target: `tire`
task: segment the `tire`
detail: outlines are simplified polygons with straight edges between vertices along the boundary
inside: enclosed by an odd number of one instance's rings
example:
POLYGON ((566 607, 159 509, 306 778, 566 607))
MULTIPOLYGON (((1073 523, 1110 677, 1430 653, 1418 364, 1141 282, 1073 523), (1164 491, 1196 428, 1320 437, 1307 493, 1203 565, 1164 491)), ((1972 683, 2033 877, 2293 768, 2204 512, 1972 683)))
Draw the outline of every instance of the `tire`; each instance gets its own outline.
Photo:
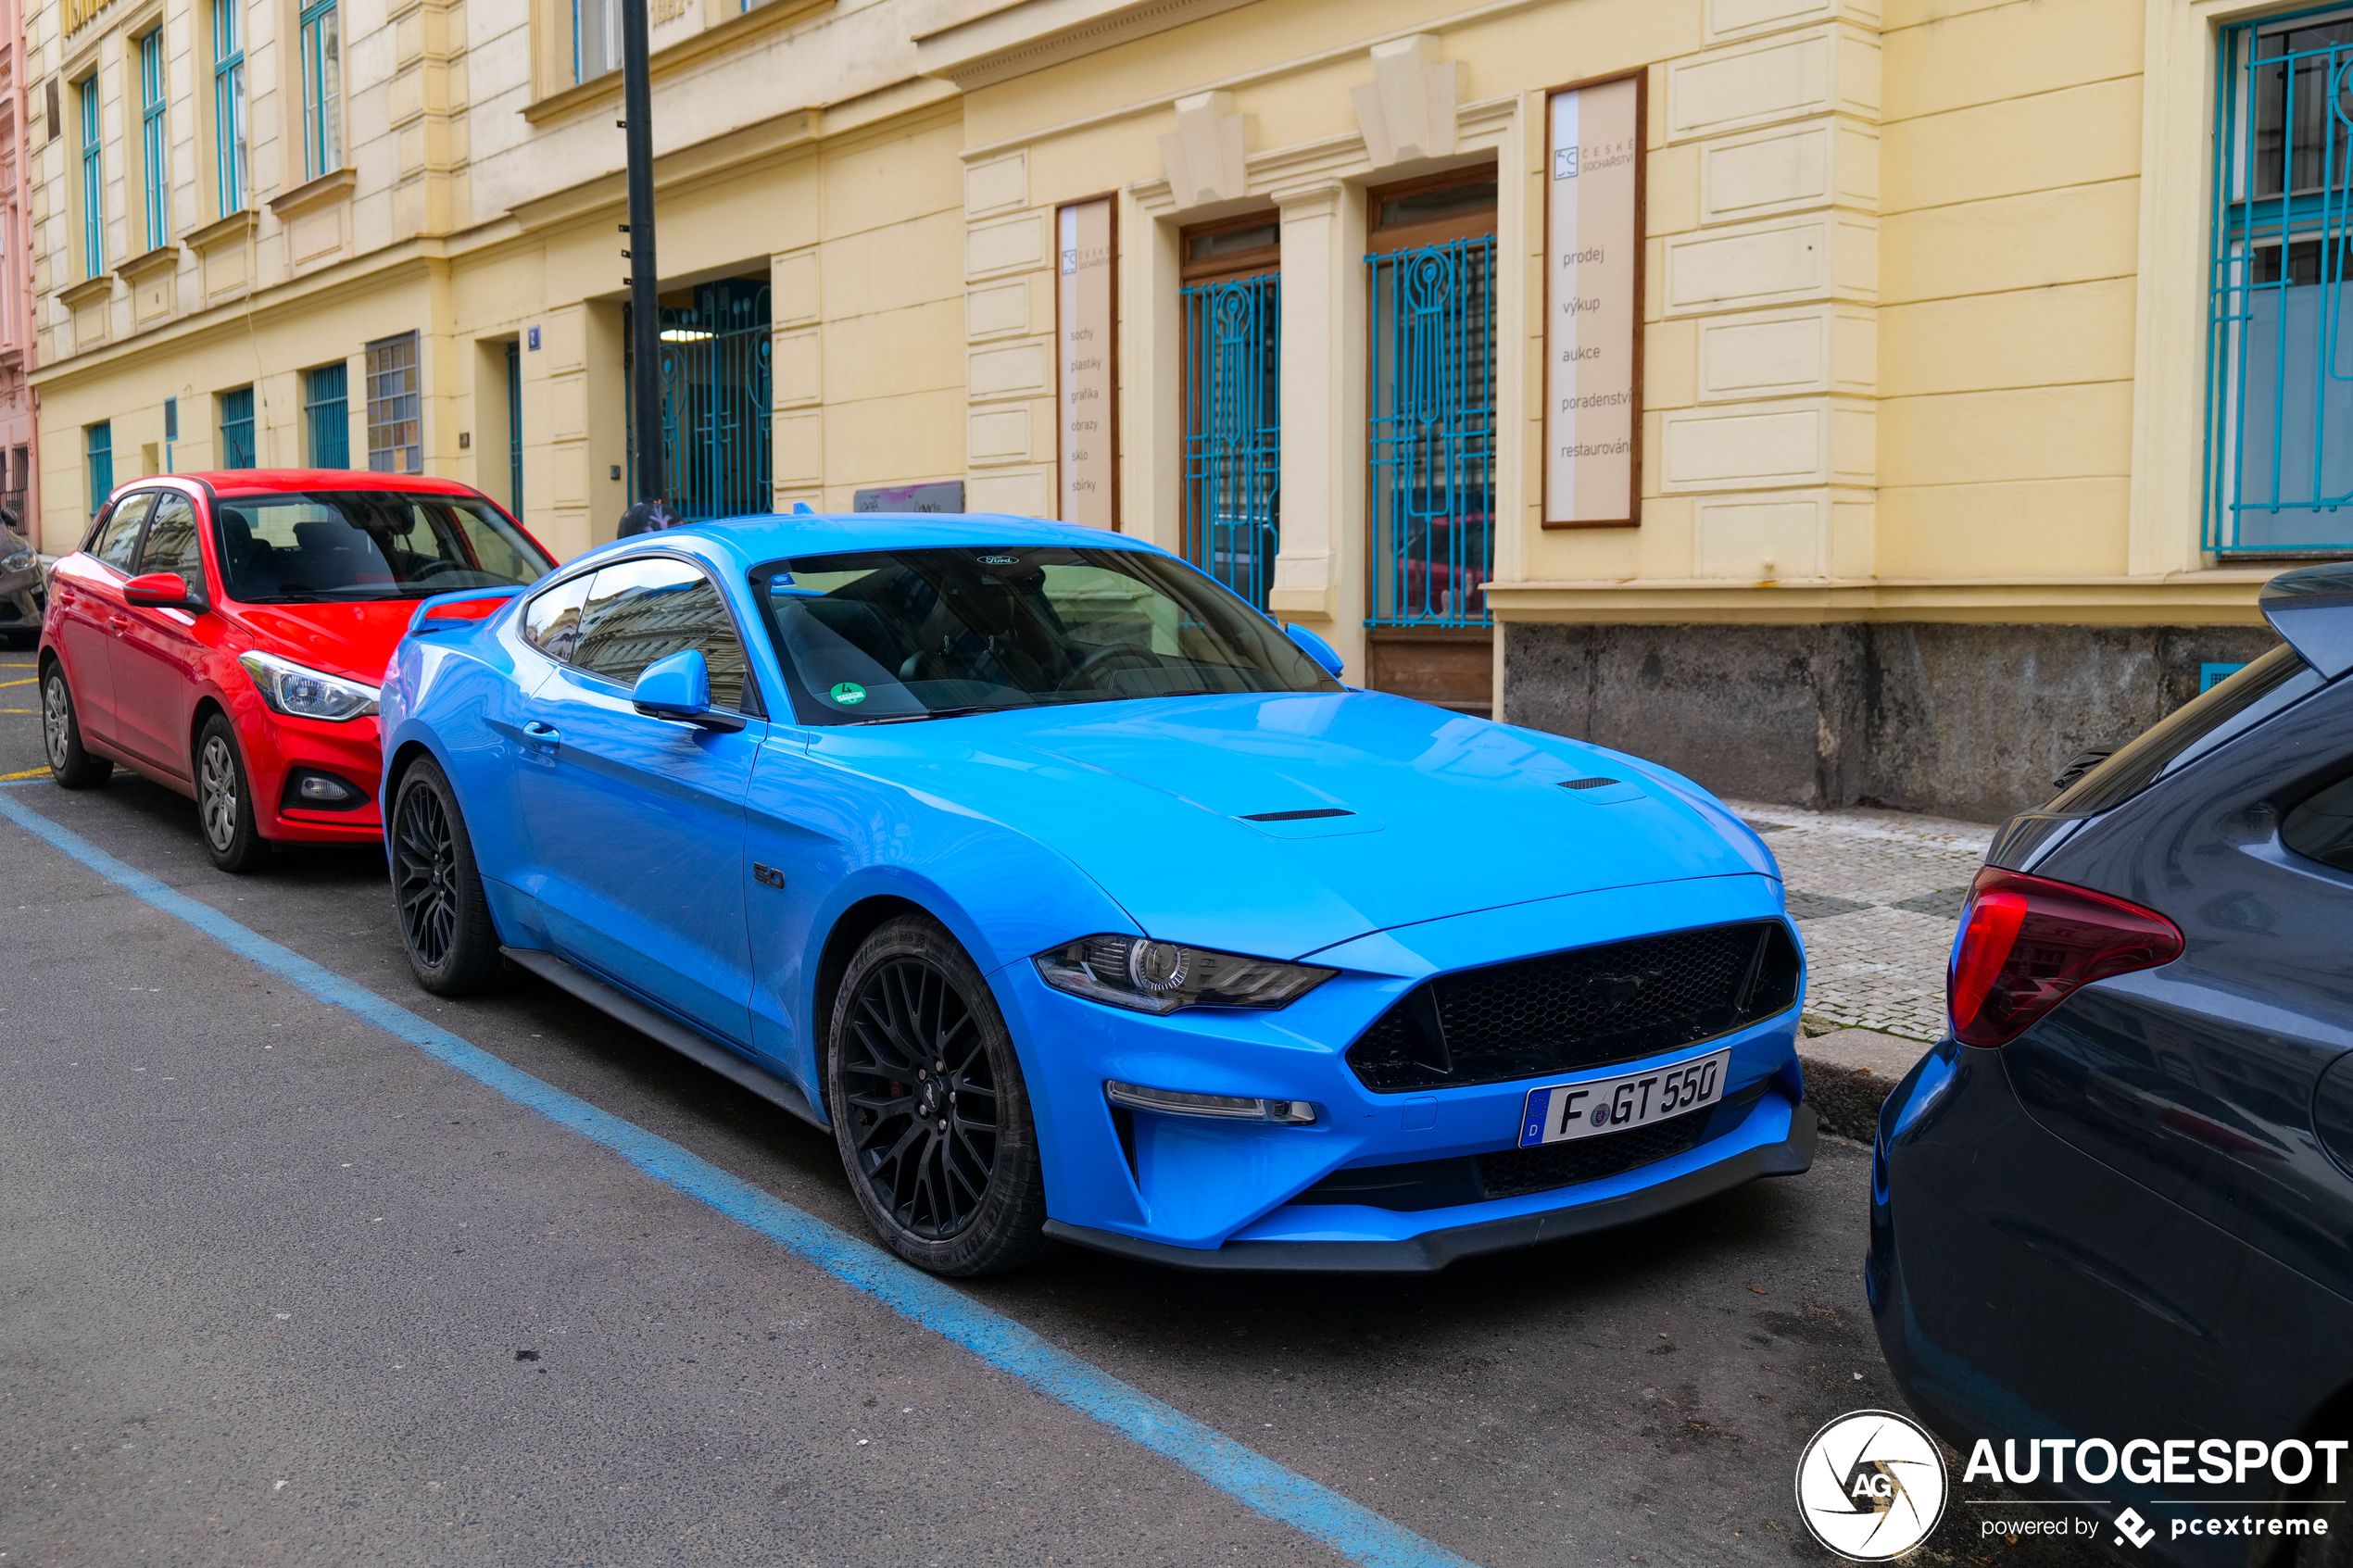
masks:
POLYGON ((233 725, 225 715, 215 712, 199 731, 195 756, 200 835, 216 868, 233 874, 245 874, 265 867, 272 857, 271 845, 261 836, 256 824, 250 783, 233 725))
POLYGON ((905 1261, 936 1274, 970 1277, 1018 1267, 1044 1251, 1045 1191, 1035 1128, 1013 1039, 980 972, 949 932, 929 918, 909 915, 883 924, 857 948, 837 994, 826 1040, 826 1085, 839 1152, 855 1195, 888 1247, 905 1261))
POLYGON ((446 776, 434 761, 422 759, 409 766, 399 780, 386 836, 396 912, 412 973, 425 990, 447 997, 478 994, 493 987, 504 969, 500 946, 461 811, 446 776))
POLYGON ((107 759, 93 756, 84 749, 79 731, 77 713, 62 665, 52 659, 42 671, 42 709, 44 751, 54 781, 63 788, 80 790, 103 784, 111 775, 114 764, 107 759))

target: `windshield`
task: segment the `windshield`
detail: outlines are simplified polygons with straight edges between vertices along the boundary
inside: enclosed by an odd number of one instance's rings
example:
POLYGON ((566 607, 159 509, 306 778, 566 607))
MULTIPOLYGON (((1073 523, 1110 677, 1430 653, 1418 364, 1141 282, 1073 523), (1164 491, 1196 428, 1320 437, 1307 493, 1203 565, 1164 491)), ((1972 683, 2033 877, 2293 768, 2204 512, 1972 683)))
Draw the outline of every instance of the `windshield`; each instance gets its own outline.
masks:
POLYGON ((758 570, 752 579, 786 668, 794 675, 794 707, 803 723, 843 724, 937 717, 983 709, 1219 693, 1337 691, 1342 689, 1270 621, 1202 575, 1164 557, 1134 550, 1026 546, 891 550, 799 558, 758 570))
POLYGON ((227 497, 215 501, 218 551, 229 598, 250 604, 317 603, 384 599, 416 599, 456 590, 527 584, 549 571, 554 563, 489 504, 463 496, 376 491, 346 491, 227 497))

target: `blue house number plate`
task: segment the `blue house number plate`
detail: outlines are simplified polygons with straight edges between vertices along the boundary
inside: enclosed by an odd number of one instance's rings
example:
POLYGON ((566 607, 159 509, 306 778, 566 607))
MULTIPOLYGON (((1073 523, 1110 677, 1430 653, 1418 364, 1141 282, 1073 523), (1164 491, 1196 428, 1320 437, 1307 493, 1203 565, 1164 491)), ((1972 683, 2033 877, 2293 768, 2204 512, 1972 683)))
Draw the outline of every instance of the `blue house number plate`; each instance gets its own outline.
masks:
POLYGON ((1539 1087, 1529 1092, 1524 1111, 1520 1147, 1579 1139, 1655 1123, 1719 1101, 1731 1053, 1726 1049, 1632 1075, 1539 1087))

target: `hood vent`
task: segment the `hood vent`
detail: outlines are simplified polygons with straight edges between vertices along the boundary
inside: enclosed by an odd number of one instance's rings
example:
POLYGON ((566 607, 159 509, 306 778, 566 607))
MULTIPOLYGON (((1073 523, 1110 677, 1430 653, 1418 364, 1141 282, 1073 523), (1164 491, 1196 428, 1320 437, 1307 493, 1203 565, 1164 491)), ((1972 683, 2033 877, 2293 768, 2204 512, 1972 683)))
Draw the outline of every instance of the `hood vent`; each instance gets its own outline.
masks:
POLYGON ((1564 781, 1560 787, 1579 791, 1601 788, 1617 784, 1622 781, 1611 778, 1595 776, 1564 781))
POLYGON ((1244 815, 1240 820, 1256 822, 1280 822, 1355 816, 1353 810, 1335 808, 1324 808, 1277 811, 1244 815))

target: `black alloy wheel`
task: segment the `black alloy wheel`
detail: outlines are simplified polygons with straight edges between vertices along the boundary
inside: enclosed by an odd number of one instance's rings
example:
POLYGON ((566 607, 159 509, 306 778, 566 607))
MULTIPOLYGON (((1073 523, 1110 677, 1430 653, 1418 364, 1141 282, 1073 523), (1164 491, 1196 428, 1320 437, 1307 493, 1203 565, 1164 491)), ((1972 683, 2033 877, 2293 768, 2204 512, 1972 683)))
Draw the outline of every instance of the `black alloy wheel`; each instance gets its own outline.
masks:
POLYGON ((52 659, 42 672, 42 714, 45 756, 55 783, 67 789, 91 788, 107 781, 114 770, 111 760, 90 755, 84 748, 69 684, 61 665, 52 659))
POLYGON ((926 918, 908 917, 885 924, 861 947, 837 997, 828 1054, 830 1099, 840 1151, 859 1198, 880 1232, 900 1257, 934 1272, 959 1275, 995 1272, 1026 1261, 1042 1248, 1043 1186, 1026 1096, 1011 1037, 978 971, 947 932, 926 918))
POLYGON ((447 780, 434 763, 420 760, 401 777, 388 835, 392 875, 404 944, 416 979, 429 991, 449 997, 484 990, 500 973, 501 957, 470 841, 447 780))

